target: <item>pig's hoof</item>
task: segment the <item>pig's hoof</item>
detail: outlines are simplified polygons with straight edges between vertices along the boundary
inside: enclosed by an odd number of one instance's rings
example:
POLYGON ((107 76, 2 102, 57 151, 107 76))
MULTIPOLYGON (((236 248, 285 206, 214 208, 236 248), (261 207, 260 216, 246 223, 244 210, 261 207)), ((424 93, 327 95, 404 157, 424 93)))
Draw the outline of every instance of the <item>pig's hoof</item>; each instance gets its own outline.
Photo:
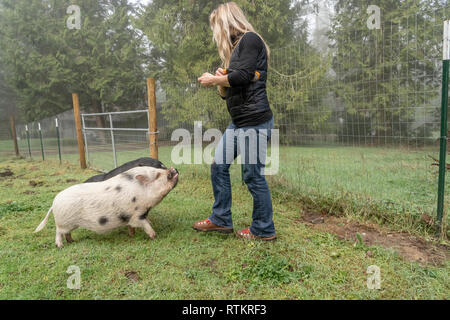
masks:
POLYGON ((69 243, 70 243, 74 242, 73 237, 72 239, 71 234, 65 234, 66 241, 69 243))
POLYGON ((60 249, 62 249, 64 245, 61 243, 56 243, 56 246, 60 249))
POLYGON ((149 234, 150 239, 154 240, 156 237, 156 233, 151 233, 153 234, 149 234))

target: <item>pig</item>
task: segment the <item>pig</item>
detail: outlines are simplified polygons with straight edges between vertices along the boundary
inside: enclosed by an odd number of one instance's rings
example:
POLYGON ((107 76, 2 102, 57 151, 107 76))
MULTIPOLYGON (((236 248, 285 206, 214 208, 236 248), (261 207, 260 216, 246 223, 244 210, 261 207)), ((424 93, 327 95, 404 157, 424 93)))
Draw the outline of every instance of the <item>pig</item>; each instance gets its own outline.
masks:
POLYGON ((56 228, 56 236, 55 241, 58 248, 63 248, 63 236, 68 243, 72 242, 71 232, 80 227, 99 233, 104 233, 125 225, 135 228, 141 227, 152 240, 156 235, 147 217, 150 209, 155 207, 178 183, 178 172, 175 168, 167 169, 160 169, 146 166, 133 168, 104 181, 100 182, 84 183, 72 186, 62 191, 55 197, 52 205, 44 219, 35 230, 35 232, 41 231, 47 223, 51 212, 53 212, 56 228))
MULTIPOLYGON (((93 176, 83 182, 85 183, 105 181, 117 175, 135 167, 143 166, 147 166, 157 168, 168 169, 163 163, 156 159, 148 157, 143 157, 126 163, 106 173, 93 176)), ((135 228, 128 226, 129 234, 131 237, 135 235, 135 228)))
POLYGON ((147 166, 161 169, 167 169, 165 165, 158 160, 153 158, 143 157, 138 159, 128 162, 104 174, 100 174, 87 179, 84 183, 94 182, 98 182, 107 180, 117 175, 135 167, 142 166, 147 166))

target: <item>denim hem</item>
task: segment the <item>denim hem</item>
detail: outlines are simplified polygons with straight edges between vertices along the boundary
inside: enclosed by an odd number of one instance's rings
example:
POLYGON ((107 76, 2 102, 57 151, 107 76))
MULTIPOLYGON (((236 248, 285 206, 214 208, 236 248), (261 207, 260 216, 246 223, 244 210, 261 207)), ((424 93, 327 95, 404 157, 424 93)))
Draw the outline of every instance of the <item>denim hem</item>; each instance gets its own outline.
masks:
POLYGON ((276 235, 276 232, 268 234, 259 234, 256 232, 254 230, 251 226, 250 229, 251 234, 252 234, 259 237, 271 237, 276 235))
MULTIPOLYGON (((214 218, 214 214, 212 214, 208 219, 214 224, 220 227, 227 228, 233 228, 233 225, 229 226, 226 226, 220 224, 222 223, 218 223, 218 220, 216 220, 215 216, 214 218)), ((231 213, 230 214, 231 216, 231 213)))

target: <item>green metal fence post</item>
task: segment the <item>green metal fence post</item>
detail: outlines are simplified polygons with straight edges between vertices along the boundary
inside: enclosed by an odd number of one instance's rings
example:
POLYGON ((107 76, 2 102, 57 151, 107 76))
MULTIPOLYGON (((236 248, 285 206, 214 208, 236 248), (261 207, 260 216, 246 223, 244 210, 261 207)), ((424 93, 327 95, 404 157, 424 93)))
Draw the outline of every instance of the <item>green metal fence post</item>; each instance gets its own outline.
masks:
POLYGON ((57 139, 57 143, 58 149, 59 159, 60 165, 62 161, 61 153, 60 142, 60 134, 59 129, 58 120, 56 117, 55 120, 56 131, 57 139))
POLYGON ((43 142, 42 135, 41 126, 39 122, 38 124, 38 128, 40 139, 41 148, 42 158, 43 162, 45 160, 44 153, 43 142))
POLYGON ((443 61, 442 89, 441 112, 441 129, 440 146, 439 169, 438 194, 437 215, 437 227, 436 225, 437 236, 440 236, 442 231, 442 224, 444 209, 444 194, 445 184, 446 162, 447 140, 447 130, 448 108, 448 86, 449 74, 450 52, 450 32, 449 28, 450 24, 448 20, 444 22, 443 61))
POLYGON ((30 141, 30 137, 28 127, 28 125, 25 125, 25 127, 27 139, 28 148, 30 160, 32 157, 31 150, 30 141))

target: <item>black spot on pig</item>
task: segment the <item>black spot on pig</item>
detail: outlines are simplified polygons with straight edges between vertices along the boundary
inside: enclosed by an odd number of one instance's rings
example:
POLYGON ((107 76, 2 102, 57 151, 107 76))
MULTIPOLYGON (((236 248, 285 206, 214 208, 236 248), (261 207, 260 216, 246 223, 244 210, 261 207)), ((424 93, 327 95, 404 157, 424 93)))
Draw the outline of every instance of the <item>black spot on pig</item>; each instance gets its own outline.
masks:
POLYGON ((146 219, 148 215, 148 212, 145 213, 139 216, 139 219, 142 220, 146 219))
POLYGON ((136 202, 136 197, 133 197, 132 200, 133 203, 136 202))
POLYGON ((135 208, 135 211, 138 211, 139 209, 139 207, 137 205, 135 208))
POLYGON ((123 222, 128 222, 130 220, 130 216, 126 213, 121 213, 119 216, 120 220, 123 222))
POLYGON ((139 216, 139 219, 142 220, 146 219, 151 208, 150 207, 147 211, 139 216))
POLYGON ((108 218, 107 218, 103 216, 103 218, 102 216, 99 220, 99 224, 101 225, 105 225, 108 221, 108 218))
POLYGON ((115 190, 118 192, 120 192, 122 188, 119 184, 118 186, 115 187, 115 190))

